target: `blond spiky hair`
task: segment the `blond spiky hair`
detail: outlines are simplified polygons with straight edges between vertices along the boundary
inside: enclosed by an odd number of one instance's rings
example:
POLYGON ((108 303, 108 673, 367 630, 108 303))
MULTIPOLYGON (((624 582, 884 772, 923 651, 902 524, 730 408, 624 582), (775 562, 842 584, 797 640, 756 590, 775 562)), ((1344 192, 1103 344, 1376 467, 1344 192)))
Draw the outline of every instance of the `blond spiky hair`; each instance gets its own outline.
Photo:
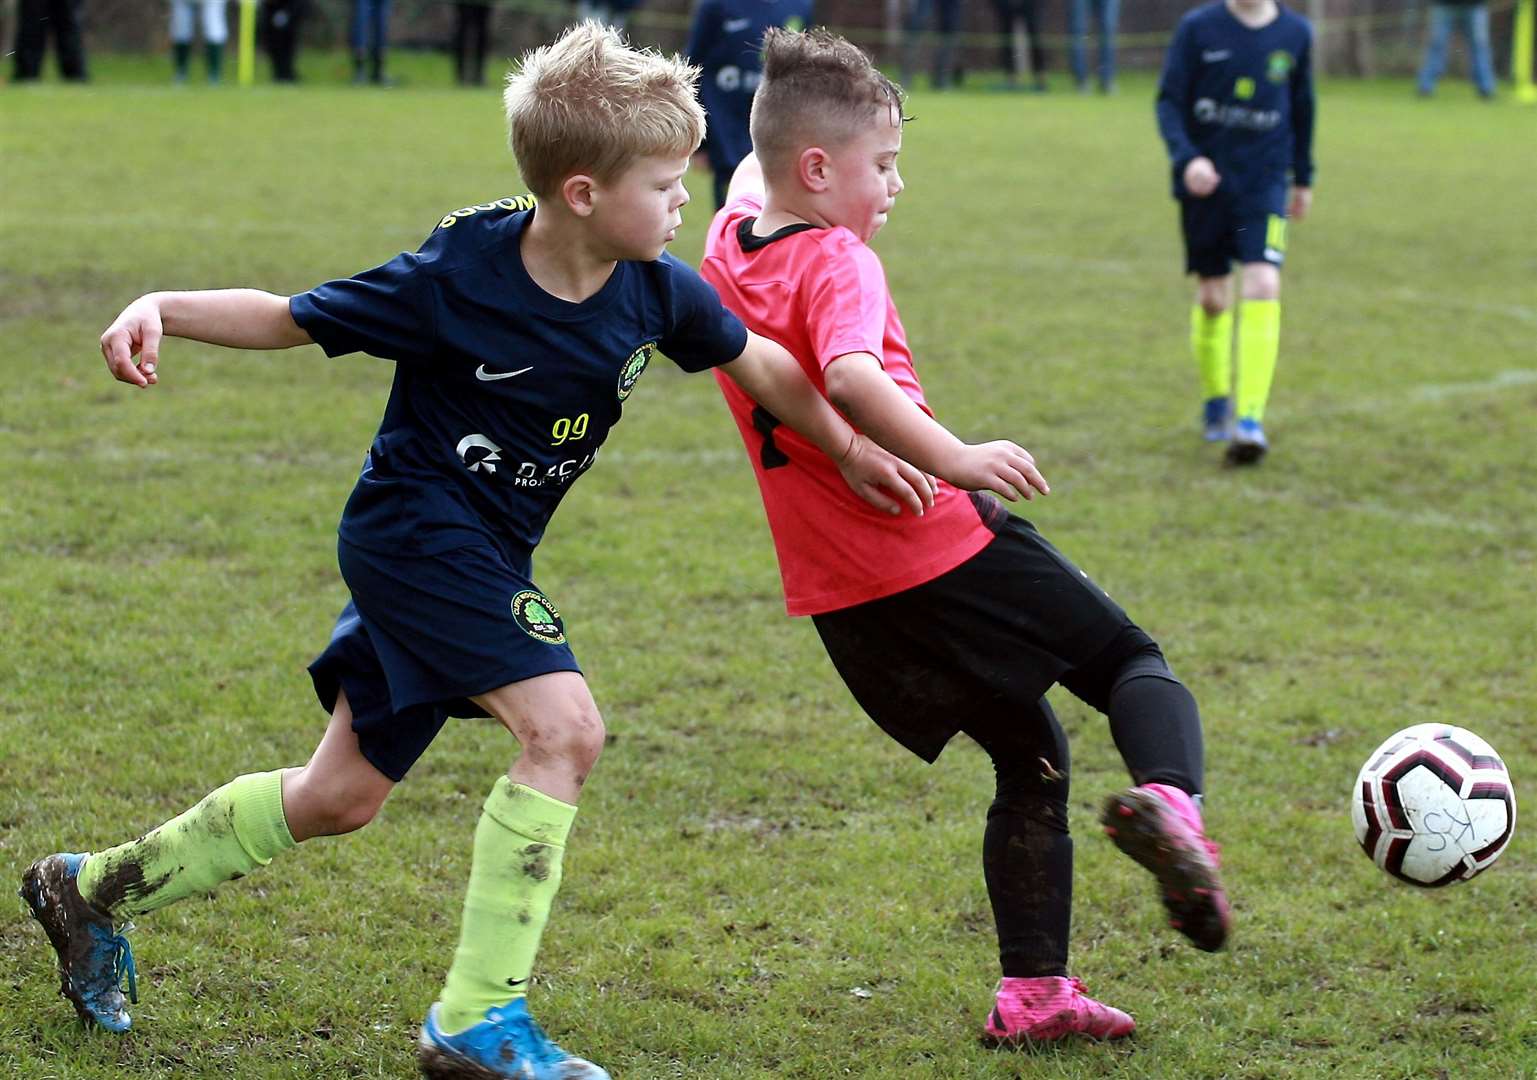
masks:
POLYGON ((701 145, 706 119, 695 92, 700 69, 679 58, 630 47, 615 30, 595 21, 586 21, 573 26, 552 43, 527 53, 516 71, 508 77, 504 100, 511 147, 526 186, 539 197, 553 196, 565 178, 578 172, 611 181, 637 157, 659 155, 686 157, 701 145))

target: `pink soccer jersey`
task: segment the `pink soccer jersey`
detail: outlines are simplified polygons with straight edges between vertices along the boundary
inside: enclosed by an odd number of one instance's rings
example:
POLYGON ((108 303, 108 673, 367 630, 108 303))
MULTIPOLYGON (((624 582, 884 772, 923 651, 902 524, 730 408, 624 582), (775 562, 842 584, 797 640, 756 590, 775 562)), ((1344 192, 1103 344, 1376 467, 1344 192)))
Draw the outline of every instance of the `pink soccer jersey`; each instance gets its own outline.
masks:
MULTIPOLYGON (((726 375, 715 374, 752 459, 776 548, 789 614, 816 615, 898 593, 938 577, 978 552, 993 538, 966 493, 940 481, 934 507, 921 516, 886 514, 867 504, 848 488, 834 463, 810 442, 776 421, 726 375)), ((860 351, 876 356, 894 381, 925 411, 929 411, 915 373, 902 326, 877 255, 847 228, 783 230, 773 238, 751 238, 750 223, 763 209, 759 195, 742 195, 729 202, 711 221, 701 273, 718 291, 724 304, 754 332, 779 342, 794 356, 817 389, 825 394, 824 368, 839 357, 860 351)))

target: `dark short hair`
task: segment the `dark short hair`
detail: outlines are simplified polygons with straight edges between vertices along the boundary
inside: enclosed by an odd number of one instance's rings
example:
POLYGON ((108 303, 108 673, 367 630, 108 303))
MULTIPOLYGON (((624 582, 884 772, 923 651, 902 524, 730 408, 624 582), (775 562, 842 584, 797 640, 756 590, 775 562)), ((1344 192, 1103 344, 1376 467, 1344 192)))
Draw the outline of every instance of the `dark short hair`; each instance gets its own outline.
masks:
POLYGON ((799 31, 771 28, 764 37, 762 80, 753 100, 750 125, 753 146, 766 172, 773 172, 788 164, 804 146, 843 142, 865 128, 874 109, 901 110, 904 94, 900 87, 877 69, 867 54, 845 38, 821 28, 799 31))

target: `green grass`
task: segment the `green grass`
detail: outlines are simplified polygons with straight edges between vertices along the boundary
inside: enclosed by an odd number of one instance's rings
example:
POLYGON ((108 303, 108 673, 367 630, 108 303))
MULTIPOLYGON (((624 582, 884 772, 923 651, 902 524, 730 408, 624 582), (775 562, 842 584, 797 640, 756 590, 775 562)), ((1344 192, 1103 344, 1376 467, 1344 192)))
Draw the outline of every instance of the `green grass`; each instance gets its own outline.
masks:
MULTIPOLYGON (((1114 98, 918 95, 902 160, 909 187, 879 245, 935 409, 963 438, 1013 437, 1036 453, 1055 490, 1030 516, 1152 631, 1201 701, 1207 726, 1211 827, 1222 841, 1238 923, 1230 952, 1200 955, 1165 928, 1148 879, 1097 835, 1094 805, 1124 777, 1101 718, 1054 692, 1075 749, 1074 823, 1079 837, 1073 966, 1096 993, 1139 1018, 1132 1042, 1002 1056, 976 1046, 997 963, 978 853, 991 773, 977 749, 959 742, 931 769, 879 736, 842 690, 808 624, 783 617, 772 551, 748 465, 712 381, 653 366, 595 473, 574 489, 541 552, 539 581, 560 606, 614 738, 584 798, 535 994, 552 1033, 623 1077, 1537 1077, 1537 853, 1522 829, 1496 869, 1470 885, 1427 895, 1390 882, 1354 846, 1345 805, 1357 765, 1379 740, 1412 721, 1463 723, 1494 741, 1525 797, 1537 772, 1534 663, 1537 377, 1531 170, 1537 111, 1447 94, 1427 105, 1398 82, 1323 87, 1316 215, 1293 230, 1270 462, 1235 474, 1195 438, 1198 393, 1185 342, 1189 295, 1146 82, 1114 98)), ((124 303, 149 289, 249 285, 287 293, 412 248, 445 210, 517 190, 492 90, 175 89, 102 78, 93 86, 6 90, 0 132, 0 318, 5 326, 0 424, 0 881, 43 852, 104 846, 153 826, 235 774, 302 762, 324 726, 303 672, 343 602, 331 532, 389 388, 389 364, 304 351, 260 356, 173 341, 152 393, 111 382, 95 339, 124 303)), ((451 953, 477 805, 515 748, 489 721, 452 723, 373 825, 355 836, 310 844, 252 878, 145 918, 136 936, 143 999, 128 1038, 82 1035, 56 991, 46 944, 18 909, 0 919, 0 1076, 410 1077, 414 1033, 451 953)), ((699 176, 679 254, 698 258, 709 183, 699 176)))

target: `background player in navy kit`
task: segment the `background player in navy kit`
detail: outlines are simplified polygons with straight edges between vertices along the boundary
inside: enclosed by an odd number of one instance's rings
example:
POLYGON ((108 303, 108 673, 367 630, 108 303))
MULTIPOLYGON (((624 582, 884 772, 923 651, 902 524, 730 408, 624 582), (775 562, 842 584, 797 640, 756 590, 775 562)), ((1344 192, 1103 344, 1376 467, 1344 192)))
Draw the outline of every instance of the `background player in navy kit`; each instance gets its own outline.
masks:
POLYGON ((133 961, 118 927, 126 920, 245 874, 309 837, 350 832, 369 822, 449 716, 494 715, 518 740, 520 752, 489 794, 476 829, 459 945, 441 993, 422 1026, 421 1064, 427 1076, 602 1080, 608 1073, 555 1047, 529 1016, 523 996, 556 889, 577 799, 604 743, 604 726, 572 653, 558 609, 531 581, 531 553, 564 492, 589 466, 656 348, 688 371, 718 367, 841 462, 842 474, 873 503, 895 514, 899 499, 916 513, 933 497, 926 477, 855 435, 778 346, 749 334, 694 271, 665 253, 688 197, 681 181, 705 126, 689 64, 627 48, 612 31, 588 22, 527 57, 505 93, 512 145, 525 181, 542 200, 505 199, 448 214, 417 252, 289 299, 252 289, 150 294, 132 303, 104 333, 100 346, 115 377, 143 388, 154 383, 162 334, 242 348, 277 349, 317 341, 330 356, 361 350, 399 363, 384 417, 340 524, 339 563, 352 597, 310 674, 331 721, 307 766, 239 777, 142 838, 98 853, 48 855, 26 871, 21 893, 58 953, 63 990, 86 1020, 120 1032, 130 1026, 119 985, 133 961))
POLYGON ((1174 195, 1180 202, 1188 271, 1198 276, 1197 302, 1192 312, 1192 345, 1202 374, 1205 437, 1212 442, 1232 438, 1226 457, 1235 464, 1257 463, 1269 448, 1262 423, 1278 353, 1280 269, 1284 259, 1287 219, 1302 220, 1312 204, 1314 98, 1311 69, 1312 30, 1307 21, 1271 0, 1220 0, 1191 11, 1180 22, 1165 61, 1156 106, 1158 124, 1172 161, 1174 195), (1231 264, 1242 263, 1241 303, 1238 320, 1236 425, 1233 404, 1233 333, 1231 264))
POLYGON ((813 0, 700 0, 684 54, 702 69, 700 95, 708 120, 706 147, 713 175, 715 205, 718 209, 724 203, 727 186, 737 166, 752 149, 749 122, 752 100, 762 74, 761 50, 765 31, 774 25, 799 30, 813 21, 813 0))

